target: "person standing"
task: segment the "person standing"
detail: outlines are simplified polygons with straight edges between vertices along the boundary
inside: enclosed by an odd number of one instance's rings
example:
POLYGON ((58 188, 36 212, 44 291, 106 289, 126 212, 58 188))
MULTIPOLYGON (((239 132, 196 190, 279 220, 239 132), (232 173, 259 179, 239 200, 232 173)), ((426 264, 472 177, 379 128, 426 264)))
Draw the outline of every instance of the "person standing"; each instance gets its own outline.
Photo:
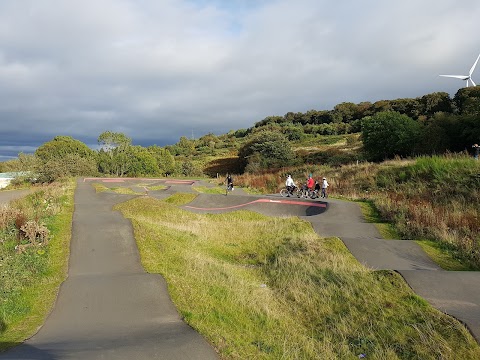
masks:
POLYGON ((474 144, 472 147, 474 150, 474 158, 477 160, 479 160, 480 146, 478 144, 474 144))
POLYGON ((319 195, 321 192, 321 187, 319 182, 317 181, 315 181, 314 193, 314 197, 317 198, 321 195, 319 195))
POLYGON ((328 197, 327 189, 329 185, 325 177, 323 177, 322 184, 321 197, 326 198, 328 197))

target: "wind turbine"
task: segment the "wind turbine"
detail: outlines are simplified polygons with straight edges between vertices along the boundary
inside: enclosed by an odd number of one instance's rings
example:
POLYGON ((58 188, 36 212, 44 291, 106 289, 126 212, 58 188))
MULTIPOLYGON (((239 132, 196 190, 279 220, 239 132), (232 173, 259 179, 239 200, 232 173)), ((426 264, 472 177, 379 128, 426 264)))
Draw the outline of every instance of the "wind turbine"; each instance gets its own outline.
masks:
POLYGON ((472 80, 471 76, 480 58, 480 53, 475 62, 471 68, 469 72, 469 75, 440 75, 438 76, 446 77, 457 78, 462 80, 466 80, 466 87, 470 86, 469 85, 469 81, 471 82, 473 86, 476 86, 475 82, 472 80))

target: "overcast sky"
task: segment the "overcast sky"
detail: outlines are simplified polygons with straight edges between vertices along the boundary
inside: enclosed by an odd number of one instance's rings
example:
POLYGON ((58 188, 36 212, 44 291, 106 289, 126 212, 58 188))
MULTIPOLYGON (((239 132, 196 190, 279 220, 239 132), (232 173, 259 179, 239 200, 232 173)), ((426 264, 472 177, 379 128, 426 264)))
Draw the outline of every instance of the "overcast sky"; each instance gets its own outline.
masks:
MULTIPOLYGON (((99 134, 107 130, 124 133, 140 146, 175 144, 181 136, 198 137, 210 132, 217 134, 248 127, 270 115, 283 115, 290 111, 329 110, 342 101, 357 102, 420 96, 443 90, 452 96, 465 84, 461 80, 438 77, 439 74, 467 74, 480 52, 480 0, 342 0, 73 0, 0 0, 0 162, 21 152, 31 153, 40 145, 58 135, 69 135, 94 147, 99 134)), ((480 64, 472 77, 480 85, 480 64)))

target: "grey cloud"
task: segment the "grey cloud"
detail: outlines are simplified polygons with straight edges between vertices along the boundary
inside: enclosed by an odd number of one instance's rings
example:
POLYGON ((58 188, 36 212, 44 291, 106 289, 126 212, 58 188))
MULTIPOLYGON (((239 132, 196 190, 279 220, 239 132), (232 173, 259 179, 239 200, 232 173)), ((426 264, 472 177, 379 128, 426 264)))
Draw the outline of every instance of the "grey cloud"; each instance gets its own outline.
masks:
MULTIPOLYGON (((220 133, 233 129, 245 128, 269 115, 282 115, 289 111, 306 111, 310 109, 328 109, 343 101, 355 102, 419 96, 436 91, 446 91, 453 95, 463 84, 452 79, 439 78, 437 74, 467 71, 480 51, 475 35, 478 31, 476 20, 480 14, 480 5, 477 1, 427 0, 421 2, 410 0, 400 2, 303 0, 239 1, 112 1, 5 0, 0 3, 0 155, 11 154, 12 146, 33 148, 57 135, 69 135, 94 145, 99 134, 106 130, 123 132, 139 144, 169 144, 194 132, 197 137, 209 132, 220 133)), ((472 76, 480 84, 480 70, 472 76)))

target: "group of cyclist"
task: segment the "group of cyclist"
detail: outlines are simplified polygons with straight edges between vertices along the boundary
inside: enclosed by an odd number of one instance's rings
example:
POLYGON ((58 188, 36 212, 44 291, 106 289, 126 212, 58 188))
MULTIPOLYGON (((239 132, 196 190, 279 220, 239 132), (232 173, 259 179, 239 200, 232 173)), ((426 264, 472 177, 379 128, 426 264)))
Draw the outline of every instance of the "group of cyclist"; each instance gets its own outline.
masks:
MULTIPOLYGON (((305 183, 301 185, 300 189, 302 193, 309 197, 314 198, 318 197, 327 198, 328 194, 327 189, 329 185, 326 178, 324 176, 321 183, 313 179, 312 174, 309 174, 308 178, 307 178, 305 183)), ((288 193, 287 196, 293 196, 294 193, 298 188, 290 174, 289 176, 288 174, 285 184, 288 193)))
MULTIPOLYGON (((310 173, 304 184, 302 184, 300 188, 296 185, 291 175, 288 175, 285 184, 287 192, 287 197, 291 196, 299 189, 301 190, 301 194, 305 194, 305 197, 316 198, 318 197, 327 198, 328 194, 327 190, 329 185, 325 176, 320 183, 314 179, 310 173)), ((226 193, 234 189, 232 176, 228 173, 225 180, 226 186, 226 193)))

